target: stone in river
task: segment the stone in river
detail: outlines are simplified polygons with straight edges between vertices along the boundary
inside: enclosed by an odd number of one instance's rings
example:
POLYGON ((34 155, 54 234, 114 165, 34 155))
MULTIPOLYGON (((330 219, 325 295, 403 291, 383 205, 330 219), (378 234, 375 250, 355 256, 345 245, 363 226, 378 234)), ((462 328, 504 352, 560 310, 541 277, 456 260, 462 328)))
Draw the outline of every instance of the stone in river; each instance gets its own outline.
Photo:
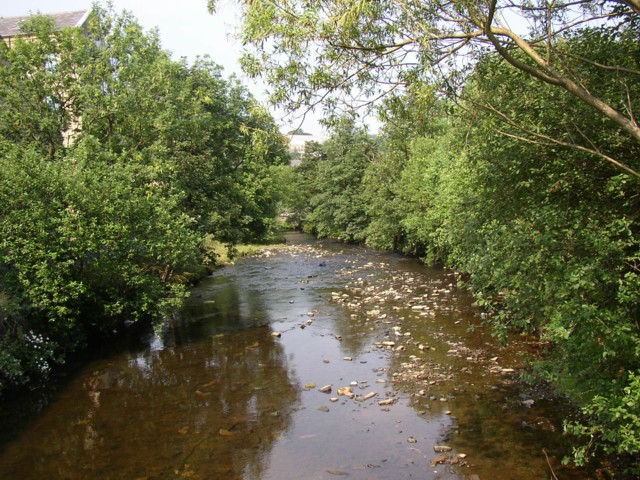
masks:
POLYGON ((307 389, 312 389, 316 387, 316 383, 314 382, 310 382, 306 384, 304 388, 307 389))
POLYGON ((331 393, 332 389, 332 385, 325 385, 319 389, 320 392, 325 393, 331 393))
POLYGON ((323 405, 324 406, 319 407, 318 410, 319 411, 324 412, 328 412, 331 410, 328 407, 323 405))
POLYGON ((346 396, 350 398, 352 398, 356 395, 353 392, 351 387, 339 387, 337 391, 338 395, 342 395, 346 396))
POLYGON ((445 445, 435 445, 433 448, 434 452, 437 453, 443 453, 450 452, 452 449, 453 448, 445 445))
POLYGON ((369 393, 363 396, 356 397, 356 401, 363 402, 372 398, 378 394, 375 392, 369 392, 369 393))
POLYGON ((431 466, 434 467, 438 465, 446 464, 450 459, 447 455, 441 455, 432 459, 430 462, 431 466))

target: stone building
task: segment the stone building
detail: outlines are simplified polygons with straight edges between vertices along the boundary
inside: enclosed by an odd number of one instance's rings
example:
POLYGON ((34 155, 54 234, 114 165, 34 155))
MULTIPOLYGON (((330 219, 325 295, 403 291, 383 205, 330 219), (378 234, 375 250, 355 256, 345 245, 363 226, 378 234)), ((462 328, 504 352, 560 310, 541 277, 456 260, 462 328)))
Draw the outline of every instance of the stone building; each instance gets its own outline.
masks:
MULTIPOLYGON (((45 13, 44 15, 51 17, 54 21, 56 28, 62 29, 68 27, 79 27, 86 28, 88 21, 90 10, 81 10, 77 11, 56 13, 45 13)), ((10 48, 15 37, 24 37, 20 30, 21 23, 29 18, 32 14, 24 16, 0 17, 0 37, 10 48)))

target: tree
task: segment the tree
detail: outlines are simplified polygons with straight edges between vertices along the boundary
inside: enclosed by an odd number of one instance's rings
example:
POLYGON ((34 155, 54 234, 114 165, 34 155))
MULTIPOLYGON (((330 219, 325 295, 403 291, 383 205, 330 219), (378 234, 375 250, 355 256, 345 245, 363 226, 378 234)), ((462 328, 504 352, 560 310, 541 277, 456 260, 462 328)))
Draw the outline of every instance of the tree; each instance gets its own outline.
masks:
MULTIPOLYGON (((605 163, 595 162, 587 152, 558 148, 555 143, 521 141, 521 127, 467 107, 461 119, 468 128, 466 153, 468 169, 465 175, 471 182, 466 211, 461 217, 468 217, 468 231, 458 228, 450 239, 456 248, 455 264, 468 274, 481 303, 497 313, 490 321, 497 331, 514 327, 539 334, 549 345, 543 360, 536 362, 534 371, 576 402, 586 415, 579 424, 570 425, 571 432, 582 435, 585 444, 577 449, 575 459, 582 463, 598 450, 626 456, 636 475, 640 468, 637 459, 640 429, 637 404, 633 400, 638 394, 637 374, 640 368, 640 331, 638 324, 640 281, 638 273, 640 206, 636 181, 605 163)), ((636 159, 640 153, 638 143, 573 99, 571 95, 500 63, 494 58, 487 58, 479 65, 477 75, 468 84, 466 99, 483 98, 489 91, 507 111, 514 112, 538 135, 558 139, 570 132, 586 135, 594 144, 605 145, 620 158, 636 159)), ((572 52, 587 51, 601 62, 625 53, 631 44, 622 41, 603 49, 599 32, 583 31, 583 35, 570 39, 572 52)), ((603 92, 606 99, 618 97, 619 91, 597 67, 586 63, 580 73, 590 80, 590 88, 603 92)), ((637 89, 637 78, 629 87, 637 89)))
MULTIPOLYGON (((565 91, 613 124, 636 142, 640 142, 640 127, 635 119, 633 91, 629 90, 627 98, 612 101, 588 86, 588 79, 576 74, 575 64, 588 63, 614 75, 615 81, 624 87, 626 80, 640 74, 636 60, 632 66, 613 57, 603 63, 563 48, 563 38, 585 27, 608 26, 611 40, 628 35, 636 40, 640 7, 638 0, 572 1, 543 0, 514 2, 493 0, 469 1, 359 0, 302 1, 292 0, 252 0, 242 2, 243 27, 240 38, 248 49, 242 60, 244 71, 253 76, 263 76, 271 88, 271 101, 292 111, 302 107, 311 108, 323 103, 327 112, 335 112, 339 104, 354 108, 370 105, 380 98, 419 84, 436 84, 449 94, 457 94, 476 61, 491 51, 513 67, 540 81, 565 91)), ((580 139, 566 146, 575 146, 614 164, 631 175, 640 176, 636 169, 606 154, 606 148, 589 144, 588 139, 580 139)), ((211 12, 217 7, 218 0, 208 0, 211 12)))
POLYGON ((206 234, 230 243, 269 235, 280 194, 272 172, 286 161, 285 143, 272 118, 237 81, 223 79, 220 67, 203 60, 189 67, 185 61, 174 62, 161 47, 157 33, 146 34, 129 14, 117 15, 96 5, 91 13, 88 29, 56 29, 48 17, 35 16, 23 25, 28 38, 17 38, 11 49, 0 45, 0 280, 0 388, 38 378, 69 352, 137 321, 161 321, 187 295, 187 284, 203 271, 201 245, 206 234))
POLYGON ((308 200, 309 211, 304 221, 305 230, 322 237, 339 238, 348 242, 363 242, 368 221, 362 179, 367 166, 374 158, 376 151, 376 144, 368 135, 365 129, 358 127, 352 119, 344 118, 335 126, 330 137, 320 148, 322 155, 308 158, 301 166, 299 173, 304 176, 305 170, 310 170, 315 174, 311 178, 311 189, 312 194, 308 200))

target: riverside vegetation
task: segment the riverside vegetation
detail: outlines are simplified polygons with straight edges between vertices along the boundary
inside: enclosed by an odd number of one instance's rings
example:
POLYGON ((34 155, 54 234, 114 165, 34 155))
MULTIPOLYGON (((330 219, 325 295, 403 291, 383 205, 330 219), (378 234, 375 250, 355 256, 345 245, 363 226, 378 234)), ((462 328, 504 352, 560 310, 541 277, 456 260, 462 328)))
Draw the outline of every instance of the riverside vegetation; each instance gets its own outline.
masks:
POLYGON ((162 49, 157 33, 145 33, 129 13, 118 14, 96 5, 92 11, 88 29, 55 30, 50 18, 35 16, 21 26, 25 37, 15 39, 11 48, 0 42, 0 305, 0 391, 41 380, 69 354, 137 322, 160 321, 187 295, 189 285, 217 261, 214 245, 266 240, 270 237, 278 208, 280 171, 288 161, 285 144, 272 118, 237 80, 224 78, 220 67, 204 57, 189 65, 184 61, 175 61, 162 49))

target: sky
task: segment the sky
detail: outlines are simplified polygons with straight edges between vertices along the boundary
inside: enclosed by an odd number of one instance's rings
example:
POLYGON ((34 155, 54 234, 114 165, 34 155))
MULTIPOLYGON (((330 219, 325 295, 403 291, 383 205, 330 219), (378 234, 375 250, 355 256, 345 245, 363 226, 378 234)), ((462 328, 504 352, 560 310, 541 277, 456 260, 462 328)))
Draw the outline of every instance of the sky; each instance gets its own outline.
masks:
MULTIPOLYGON (((234 35, 240 22, 238 10, 232 0, 220 0, 218 11, 212 15, 207 11, 207 0, 111 0, 116 12, 126 10, 132 13, 145 30, 158 29, 163 48, 170 51, 175 60, 185 56, 190 63, 198 56, 208 54, 213 61, 223 66, 226 75, 236 74, 257 99, 265 102, 264 85, 243 75, 238 63, 241 50, 240 42, 234 39, 234 35)), ((49 13, 82 10, 91 8, 92 0, 0 0, 0 16, 4 17, 24 15, 31 13, 49 13)), ((316 135, 326 134, 318 123, 319 115, 309 113, 301 125, 301 118, 286 117, 280 112, 271 109, 272 114, 284 132, 300 126, 307 132, 316 135)), ((101 5, 107 5, 104 0, 101 5)))

